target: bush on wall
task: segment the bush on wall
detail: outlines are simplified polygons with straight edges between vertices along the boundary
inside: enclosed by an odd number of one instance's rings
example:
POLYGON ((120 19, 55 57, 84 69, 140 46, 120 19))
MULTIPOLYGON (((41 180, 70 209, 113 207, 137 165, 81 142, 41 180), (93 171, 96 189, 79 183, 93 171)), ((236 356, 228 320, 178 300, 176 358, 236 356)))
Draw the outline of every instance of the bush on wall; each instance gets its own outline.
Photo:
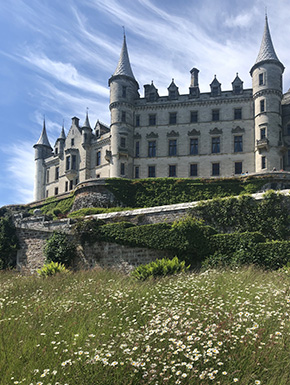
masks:
POLYGON ((67 234, 59 232, 54 232, 50 238, 46 242, 44 249, 44 253, 47 262, 57 262, 63 264, 67 267, 70 266, 76 254, 76 247, 69 238, 67 234))
POLYGON ((0 269, 4 269, 16 266, 16 255, 18 248, 19 250, 19 245, 15 227, 9 217, 0 217, 0 269))

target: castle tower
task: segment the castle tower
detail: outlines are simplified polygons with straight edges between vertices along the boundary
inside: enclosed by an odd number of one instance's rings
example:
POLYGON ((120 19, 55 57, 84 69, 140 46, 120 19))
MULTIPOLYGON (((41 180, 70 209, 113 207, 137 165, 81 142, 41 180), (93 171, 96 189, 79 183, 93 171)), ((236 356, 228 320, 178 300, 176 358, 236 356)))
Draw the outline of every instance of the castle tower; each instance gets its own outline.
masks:
POLYGON ((55 147, 54 151, 55 155, 57 155, 62 158, 63 156, 65 141, 66 137, 64 129, 64 125, 63 124, 60 135, 57 139, 55 145, 55 147))
POLYGON ((40 137, 37 143, 33 146, 35 150, 35 159, 36 165, 35 178, 34 189, 35 187, 34 194, 34 201, 40 200, 45 198, 45 190, 46 172, 46 168, 43 160, 51 156, 53 151, 48 139, 46 131, 45 121, 44 119, 42 132, 40 137))
POLYGON ((284 66, 279 60, 275 52, 271 38, 267 17, 266 15, 264 32, 259 53, 255 63, 250 72, 252 79, 254 106, 255 142, 255 170, 256 172, 277 170, 283 168, 281 148, 282 144, 282 122, 281 111, 282 89, 282 75, 284 70, 284 66))
POLYGON ((124 34, 124 39, 119 61, 116 70, 109 80, 110 94, 111 132, 111 158, 110 177, 122 177, 133 178, 133 154, 134 114, 134 101, 140 97, 138 92, 139 86, 133 74, 130 63, 126 42, 126 37, 124 34))

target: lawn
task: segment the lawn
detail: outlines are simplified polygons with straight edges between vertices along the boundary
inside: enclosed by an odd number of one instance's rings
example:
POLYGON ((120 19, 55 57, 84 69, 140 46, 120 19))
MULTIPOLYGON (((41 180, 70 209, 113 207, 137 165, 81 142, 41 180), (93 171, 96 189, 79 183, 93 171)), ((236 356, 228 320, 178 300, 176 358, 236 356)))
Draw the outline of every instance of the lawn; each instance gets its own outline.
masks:
POLYGON ((20 276, 13 272, 1 272, 0 279, 0 383, 4 385, 15 384, 87 385, 198 384, 254 384, 277 385, 290 384, 290 276, 277 272, 267 272, 250 267, 225 271, 209 271, 141 282, 120 273, 103 270, 80 272, 46 278, 20 276))

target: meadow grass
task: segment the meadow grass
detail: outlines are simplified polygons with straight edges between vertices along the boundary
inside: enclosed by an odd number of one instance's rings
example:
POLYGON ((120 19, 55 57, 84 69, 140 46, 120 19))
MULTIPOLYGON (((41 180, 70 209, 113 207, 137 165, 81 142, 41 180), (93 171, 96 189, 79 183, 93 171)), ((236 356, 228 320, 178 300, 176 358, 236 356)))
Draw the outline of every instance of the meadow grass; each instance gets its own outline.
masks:
POLYGON ((120 273, 102 270, 80 272, 46 278, 20 276, 12 272, 1 272, 0 279, 0 384, 116 385, 163 384, 250 384, 285 385, 290 383, 290 329, 289 325, 290 307, 290 277, 277 272, 265 272, 251 267, 237 270, 219 271, 207 271, 203 273, 191 273, 163 279, 140 282, 120 273))

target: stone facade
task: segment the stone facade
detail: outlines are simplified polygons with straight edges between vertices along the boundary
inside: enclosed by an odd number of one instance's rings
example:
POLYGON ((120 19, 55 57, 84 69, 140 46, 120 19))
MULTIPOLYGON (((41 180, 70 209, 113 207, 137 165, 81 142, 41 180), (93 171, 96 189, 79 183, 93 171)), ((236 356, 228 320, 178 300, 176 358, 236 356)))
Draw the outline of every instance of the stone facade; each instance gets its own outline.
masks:
MULTIPOLYGON (((261 47, 256 61, 249 72, 252 78, 252 89, 243 89, 243 82, 237 74, 230 90, 223 90, 220 82, 215 76, 208 92, 201 92, 199 88, 199 70, 194 68, 190 71, 191 75, 188 94, 181 95, 173 79, 168 88, 168 95, 161 96, 153 83, 144 85, 144 96, 140 97, 138 84, 131 69, 125 36, 118 66, 109 81, 111 122, 110 127, 98 121, 92 130, 87 113, 84 124, 80 125, 78 118, 73 117, 71 127, 66 137, 63 127, 53 150, 47 138, 45 123, 40 139, 35 145, 36 174, 35 185, 35 201, 67 192, 74 189, 81 183, 101 178, 120 177, 128 178, 167 177, 193 178, 200 177, 225 177, 247 173, 257 173, 283 169, 290 170, 290 92, 282 94, 282 78, 284 67, 277 57, 272 42, 266 17, 265 27, 261 47)), ((100 198, 95 196, 96 202, 100 198)))

